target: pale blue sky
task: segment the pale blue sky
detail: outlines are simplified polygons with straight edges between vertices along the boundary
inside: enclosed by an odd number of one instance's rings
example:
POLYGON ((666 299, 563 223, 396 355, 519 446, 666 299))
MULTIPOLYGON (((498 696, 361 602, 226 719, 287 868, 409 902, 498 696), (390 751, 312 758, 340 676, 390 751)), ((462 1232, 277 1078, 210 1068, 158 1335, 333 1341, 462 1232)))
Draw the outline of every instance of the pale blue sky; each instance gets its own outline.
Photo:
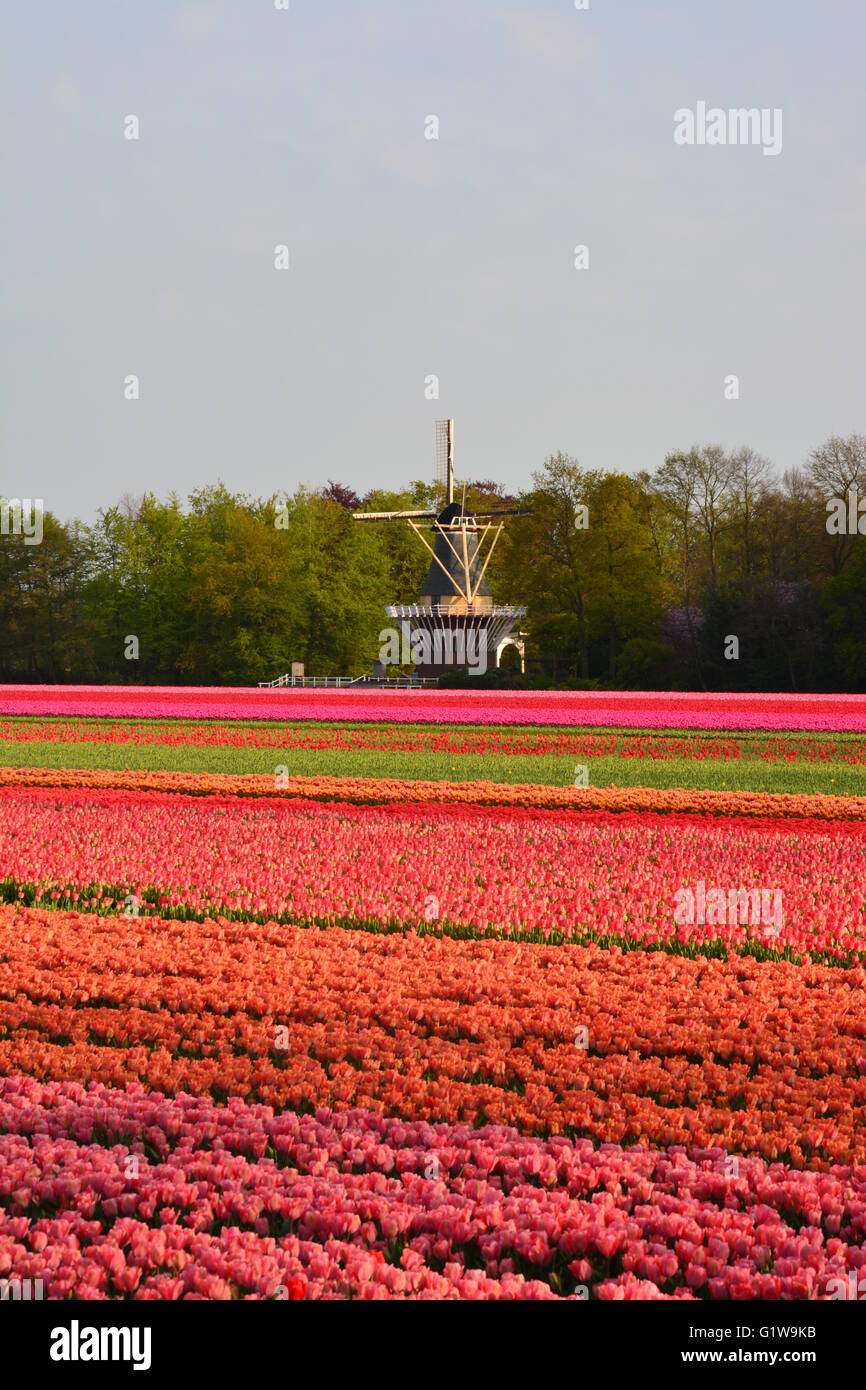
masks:
POLYGON ((267 0, 17 0, 2 17, 0 492, 40 498, 60 516, 90 518, 125 492, 188 490, 212 480, 261 494, 334 477, 363 490, 431 474, 434 418, 456 416, 457 473, 523 486, 548 452, 564 448, 589 467, 653 469, 669 449, 694 442, 750 443, 784 469, 832 432, 864 431, 864 289, 866 285, 865 6, 861 0, 593 0, 585 13, 568 1, 507 4, 480 0, 293 0, 287 14, 267 0), (697 104, 783 108, 783 150, 776 159, 755 148, 680 148, 673 143, 674 110, 697 104), (140 374, 141 401, 123 401, 123 377, 140 374), (292 269, 273 270, 273 246, 288 243, 292 269), (590 271, 573 269, 574 244, 589 244, 590 271), (725 374, 740 375, 740 401, 724 400, 725 374), (139 115, 141 140, 123 140, 123 118, 139 115), (441 399, 424 400, 424 377, 439 374, 441 399), (423 138, 428 114, 440 117, 440 140, 423 138))

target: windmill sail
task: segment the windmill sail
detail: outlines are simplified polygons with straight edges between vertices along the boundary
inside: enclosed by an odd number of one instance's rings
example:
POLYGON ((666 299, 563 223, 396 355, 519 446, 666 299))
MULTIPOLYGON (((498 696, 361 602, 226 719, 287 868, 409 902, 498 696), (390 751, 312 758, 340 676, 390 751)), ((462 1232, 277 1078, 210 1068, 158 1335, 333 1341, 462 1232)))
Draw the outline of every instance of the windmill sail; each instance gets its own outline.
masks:
POLYGON ((436 421, 435 431, 434 480, 438 494, 447 508, 453 501, 453 419, 436 421))

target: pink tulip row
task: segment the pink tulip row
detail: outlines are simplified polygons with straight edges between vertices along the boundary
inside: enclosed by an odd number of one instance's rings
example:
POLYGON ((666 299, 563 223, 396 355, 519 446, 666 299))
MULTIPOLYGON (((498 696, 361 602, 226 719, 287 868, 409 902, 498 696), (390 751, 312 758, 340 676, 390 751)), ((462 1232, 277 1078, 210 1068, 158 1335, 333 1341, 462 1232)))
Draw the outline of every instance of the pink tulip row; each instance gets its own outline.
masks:
POLYGON ((130 718, 203 718, 497 724, 666 728, 866 731, 866 695, 843 695, 668 692, 499 692, 426 689, 320 689, 280 688, 0 685, 0 715, 119 716, 130 718))
POLYGON ((712 1150, 594 1148, 588 1140, 531 1139, 505 1128, 403 1122, 363 1111, 301 1115, 233 1101, 223 1108, 199 1098, 10 1077, 0 1081, 0 1276, 43 1281, 48 1296, 164 1298, 297 1297, 583 1297, 844 1298, 866 1296, 866 1167, 809 1174, 712 1150))
POLYGON ((145 894, 168 916, 173 912, 226 913, 306 921, 414 925, 448 922, 474 929, 608 936, 638 940, 647 945, 715 940, 825 953, 839 960, 866 949, 862 886, 866 878, 866 824, 766 821, 686 816, 526 811, 520 808, 382 807, 173 794, 10 788, 0 791, 0 878, 37 886, 40 903, 131 913, 146 909, 145 894))

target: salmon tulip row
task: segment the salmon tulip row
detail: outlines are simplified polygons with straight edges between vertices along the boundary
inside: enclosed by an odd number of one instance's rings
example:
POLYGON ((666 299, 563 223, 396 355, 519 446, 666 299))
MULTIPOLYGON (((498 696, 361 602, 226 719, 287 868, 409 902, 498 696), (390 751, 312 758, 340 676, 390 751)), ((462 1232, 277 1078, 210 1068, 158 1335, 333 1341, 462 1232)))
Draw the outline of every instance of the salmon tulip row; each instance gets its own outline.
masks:
POLYGON ((301 1116, 237 1102, 222 1108, 205 1099, 11 1078, 0 1084, 0 1275, 41 1281, 48 1297, 163 1299, 198 1298, 602 1298, 857 1299, 866 1291, 866 1171, 860 1168, 810 1175, 745 1157, 735 1161, 721 1149, 654 1151, 562 1139, 539 1141, 500 1127, 435 1126, 386 1119, 362 1110, 301 1116))
POLYGON ((866 762, 866 741, 772 736, 739 739, 729 734, 679 736, 580 731, 418 727, 372 724, 351 727, 329 724, 286 725, 282 723, 251 725, 227 722, 113 721, 0 719, 0 740, 22 743, 86 744, 253 749, 365 750, 534 757, 550 755, 589 759, 614 756, 626 760, 668 761, 675 758, 699 762, 824 763, 835 762, 858 766, 866 762))
POLYGON ((17 715, 148 718, 320 720, 334 722, 513 724, 654 728, 747 729, 866 732, 866 695, 844 695, 665 692, 575 692, 465 691, 430 689, 341 689, 277 688, 0 685, 0 714, 17 715))
POLYGON ((616 939, 644 946, 681 950, 718 942, 720 949, 755 947, 845 961, 866 951, 866 909, 861 885, 866 877, 866 828, 864 824, 708 819, 693 816, 550 812, 515 807, 443 806, 365 806, 141 793, 8 788, 0 791, 0 877, 7 900, 169 915, 231 915, 322 923, 357 923, 379 928, 423 927, 586 939, 616 939))
POLYGON ((260 1101, 278 1108, 355 1107, 431 1121, 507 1124, 526 1132, 585 1135, 597 1142, 715 1145, 811 1168, 866 1161, 866 971, 741 958, 722 961, 603 949, 307 929, 276 924, 117 918, 0 907, 0 1072, 61 1081, 68 1078, 260 1101))

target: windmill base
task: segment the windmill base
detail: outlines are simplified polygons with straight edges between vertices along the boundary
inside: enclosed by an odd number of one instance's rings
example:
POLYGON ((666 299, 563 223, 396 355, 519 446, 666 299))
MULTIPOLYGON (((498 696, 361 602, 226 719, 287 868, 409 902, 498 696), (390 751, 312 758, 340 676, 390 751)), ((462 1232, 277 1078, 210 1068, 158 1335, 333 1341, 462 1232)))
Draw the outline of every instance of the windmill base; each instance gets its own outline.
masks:
POLYGON ((400 620, 400 633, 392 629, 392 653, 389 660, 404 665, 414 664, 416 677, 423 679, 432 679, 457 672, 480 676, 498 665, 502 649, 512 641, 522 650, 522 639, 510 637, 513 627, 526 612, 525 608, 510 606, 487 607, 479 613, 455 612, 451 607, 413 604, 386 606, 387 615, 400 620))

